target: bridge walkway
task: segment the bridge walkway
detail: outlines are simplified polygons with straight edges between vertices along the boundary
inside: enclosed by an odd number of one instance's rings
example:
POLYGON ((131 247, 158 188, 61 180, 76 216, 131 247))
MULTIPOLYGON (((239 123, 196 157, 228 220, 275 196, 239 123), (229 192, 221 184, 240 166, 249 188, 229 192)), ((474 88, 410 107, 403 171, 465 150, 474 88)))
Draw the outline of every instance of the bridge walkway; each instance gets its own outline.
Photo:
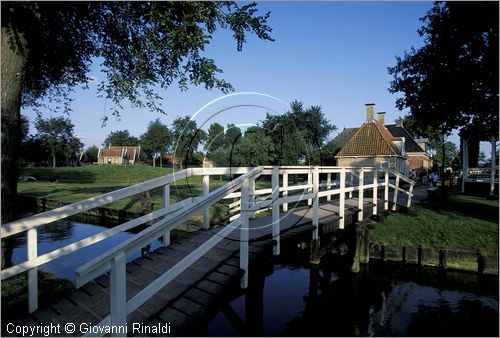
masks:
MULTIPOLYGON (((143 323, 147 327, 168 327, 172 335, 203 335, 210 319, 230 297, 232 293, 241 292, 239 284, 241 275, 239 252, 239 232, 235 231, 225 238, 151 298, 127 317, 127 335, 146 336, 150 334, 133 330, 133 323, 143 323)), ((98 323, 110 314, 110 274, 104 274, 78 289, 71 290, 65 297, 37 310, 27 317, 18 320, 15 325, 38 325, 51 323, 63 327, 68 323, 74 323, 77 329, 73 335, 78 336, 85 332, 80 331, 98 323)), ((220 227, 196 232, 184 233, 167 247, 158 248, 126 264, 126 291, 128 300, 218 232, 220 227)), ((304 234, 312 233, 312 207, 302 207, 280 213, 280 231, 281 241, 304 234)), ((249 243, 249 251, 250 261, 265 251, 272 252, 273 245, 271 223, 273 218, 269 215, 250 220, 249 243)), ((338 227, 338 202, 321 203, 319 207, 319 221, 320 231, 326 227, 338 227)), ((353 215, 359 211, 357 198, 352 198, 345 201, 346 211, 344 216, 352 222, 353 215)), ((371 214, 372 204, 366 200, 364 213, 368 218, 371 214)), ((68 336, 67 332, 61 329, 60 336, 68 336)), ((377 205, 384 206, 381 199, 377 205)))

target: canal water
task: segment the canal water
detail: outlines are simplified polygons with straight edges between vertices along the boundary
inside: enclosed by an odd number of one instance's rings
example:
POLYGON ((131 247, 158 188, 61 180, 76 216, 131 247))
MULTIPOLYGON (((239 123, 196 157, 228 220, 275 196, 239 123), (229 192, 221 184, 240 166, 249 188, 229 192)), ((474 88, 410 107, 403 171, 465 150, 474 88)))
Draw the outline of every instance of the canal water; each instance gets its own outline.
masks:
MULTIPOLYGON (((375 262, 363 266, 359 274, 350 273, 339 256, 325 257, 319 266, 308 265, 307 250, 283 248, 286 254, 277 258, 269 257, 250 267, 249 288, 223 307, 208 324, 207 335, 212 336, 238 336, 242 335, 261 336, 499 336, 498 291, 498 277, 485 277, 478 279, 474 274, 448 271, 444 273, 434 269, 375 262)), ((72 221, 60 221, 45 227, 39 231, 39 255, 105 230, 105 227, 72 221)), ((75 269, 109 248, 131 237, 133 233, 125 232, 60 258, 41 267, 42 271, 54 273, 58 277, 73 281, 75 269)), ((26 260, 26 239, 22 236, 16 239, 13 257, 14 264, 26 260)), ((156 240, 151 249, 158 247, 162 244, 156 240)), ((128 259, 140 256, 139 251, 128 259)))

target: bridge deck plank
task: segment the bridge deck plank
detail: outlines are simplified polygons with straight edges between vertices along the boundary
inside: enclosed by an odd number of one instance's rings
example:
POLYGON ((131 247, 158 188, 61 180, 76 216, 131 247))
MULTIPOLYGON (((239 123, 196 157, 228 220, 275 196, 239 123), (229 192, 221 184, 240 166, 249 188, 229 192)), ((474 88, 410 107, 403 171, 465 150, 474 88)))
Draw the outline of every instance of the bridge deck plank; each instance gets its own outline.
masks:
MULTIPOLYGON (((194 318, 207 318, 207 313, 213 310, 215 303, 219 303, 231 292, 231 288, 239 287, 239 281, 242 271, 239 267, 239 243, 240 231, 236 230, 226 238, 222 240, 214 247, 144 304, 127 317, 130 326, 132 322, 140 322, 152 325, 171 323, 171 334, 184 334, 190 331, 194 318)), ((105 274, 67 295, 67 299, 58 300, 51 306, 33 312, 33 318, 42 323, 60 323, 64 325, 67 321, 97 323, 109 313, 109 276, 105 274)), ((218 230, 213 229, 182 234, 166 248, 158 248, 126 264, 127 278, 127 300, 134 295, 213 236, 218 230)), ((306 206, 281 214, 280 229, 283 239, 295 236, 312 231, 312 207, 306 206)), ((250 219, 250 237, 249 254, 250 260, 258 256, 261 252, 272 248, 273 242, 271 238, 272 228, 272 216, 250 219)), ((338 200, 321 204, 319 210, 320 226, 327 225, 337 227, 339 216, 338 200)), ((346 199, 345 218, 359 212, 357 199, 346 199)), ((364 215, 370 215, 372 208, 371 199, 366 199, 363 208, 364 215)), ((379 200, 379 211, 384 201, 379 200)))

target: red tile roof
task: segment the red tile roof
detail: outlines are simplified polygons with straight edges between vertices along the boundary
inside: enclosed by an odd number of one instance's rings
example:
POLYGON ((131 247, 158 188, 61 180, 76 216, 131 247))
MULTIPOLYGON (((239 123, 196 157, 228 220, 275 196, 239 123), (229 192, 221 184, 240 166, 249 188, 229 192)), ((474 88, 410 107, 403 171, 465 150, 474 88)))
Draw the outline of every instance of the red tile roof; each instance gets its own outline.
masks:
POLYGON ((387 155, 401 155, 399 151, 392 141, 393 137, 389 131, 379 122, 373 119, 372 121, 364 123, 356 132, 347 143, 339 152, 336 156, 364 156, 387 155))

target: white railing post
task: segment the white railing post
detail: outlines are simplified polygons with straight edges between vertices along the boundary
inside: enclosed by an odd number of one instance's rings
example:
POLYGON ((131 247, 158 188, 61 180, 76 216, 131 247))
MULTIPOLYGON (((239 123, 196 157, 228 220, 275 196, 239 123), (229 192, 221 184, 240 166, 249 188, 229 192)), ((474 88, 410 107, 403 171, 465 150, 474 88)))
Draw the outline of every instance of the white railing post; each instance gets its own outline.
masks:
MULTIPOLYGON (((255 184, 255 179, 251 179, 249 182, 249 202, 250 200, 253 206, 255 202, 257 197, 255 195, 255 188, 256 182, 255 184)), ((252 211, 254 212, 251 212, 249 217, 251 218, 255 218, 256 212, 257 211, 252 211)), ((240 205, 241 207, 241 202, 240 205)))
POLYGON ((359 186, 358 203, 358 207, 360 210, 358 214, 358 221, 362 221, 363 219, 364 199, 364 169, 360 167, 359 174, 359 186))
POLYGON ((249 180, 247 179, 242 182, 241 189, 240 218, 241 216, 240 229, 240 267, 244 272, 240 280, 240 284, 241 288, 248 288, 248 278, 249 256, 249 215, 250 207, 249 184, 249 180))
POLYGON ((376 168, 374 168, 373 171, 373 201, 372 199, 373 206, 373 210, 372 214, 375 215, 377 215, 378 210, 378 172, 376 168))
POLYGON ((280 255, 280 216, 279 193, 279 186, 280 188, 279 179, 279 167, 274 165, 272 172, 272 239, 274 240, 273 255, 280 255))
MULTIPOLYGON (((127 320, 126 288, 126 255, 122 252, 111 260, 110 296, 110 311, 111 325, 114 327, 125 327, 127 320)), ((116 333, 111 336, 119 336, 123 334, 116 333)))
POLYGON ((384 210, 388 210, 389 206, 389 171, 387 170, 385 170, 384 175, 384 210))
POLYGON ((411 205, 412 195, 414 185, 412 184, 410 184, 409 192, 408 197, 407 204, 407 208, 410 208, 411 205))
POLYGON ((339 205, 339 218, 340 216, 339 223, 339 228, 343 230, 345 223, 345 196, 346 176, 346 172, 345 168, 342 168, 340 174, 340 184, 339 205))
MULTIPOLYGON (((209 207, 204 208, 204 219, 202 229, 207 230, 210 228, 210 220, 209 207)), ((209 175, 203 175, 202 181, 203 195, 204 196, 208 195, 209 193, 209 175)))
MULTIPOLYGON (((38 269, 39 268, 35 267, 28 270, 28 303, 29 313, 33 313, 38 307, 38 269)), ((27 235, 27 260, 35 259, 37 256, 37 228, 33 228, 28 230, 27 235)))
MULTIPOLYGON (((327 191, 331 190, 332 185, 331 184, 331 173, 327 173, 327 185, 326 187, 327 191)), ((327 195, 326 199, 327 201, 331 201, 331 195, 327 195)))
MULTIPOLYGON (((282 175, 283 185, 283 192, 282 194, 283 200, 287 200, 286 199, 288 195, 288 172, 285 170, 284 170, 282 175)), ((283 212, 287 212, 288 210, 288 204, 289 203, 285 202, 282 204, 282 208, 283 212)))
MULTIPOLYGON (((349 177, 350 175, 349 182, 349 186, 352 187, 353 185, 354 177, 354 173, 355 172, 351 171, 349 177)), ((353 193, 351 190, 349 193, 349 198, 352 198, 353 193)))
MULTIPOLYGON (((170 184, 167 184, 163 186, 163 208, 165 209, 169 207, 170 205, 170 184)), ((162 244, 165 248, 166 247, 171 244, 170 243, 170 230, 169 230, 164 233, 164 234, 162 238, 162 244)))
POLYGON ((396 179, 394 193, 393 199, 393 203, 392 210, 395 211, 396 211, 397 202, 399 190, 399 184, 400 178, 398 174, 396 177, 396 179))
POLYGON ((312 211, 313 217, 312 224, 314 229, 313 231, 313 235, 312 239, 316 241, 319 237, 319 168, 320 167, 316 166, 313 169, 313 213, 312 211))
MULTIPOLYGON (((307 179, 308 185, 311 186, 312 184, 312 179, 313 181, 312 174, 310 166, 309 169, 307 179)), ((308 199, 308 203, 307 201, 308 206, 311 206, 312 204, 312 199, 308 199)), ((308 194, 312 192, 312 188, 309 188, 306 190, 308 194)))

